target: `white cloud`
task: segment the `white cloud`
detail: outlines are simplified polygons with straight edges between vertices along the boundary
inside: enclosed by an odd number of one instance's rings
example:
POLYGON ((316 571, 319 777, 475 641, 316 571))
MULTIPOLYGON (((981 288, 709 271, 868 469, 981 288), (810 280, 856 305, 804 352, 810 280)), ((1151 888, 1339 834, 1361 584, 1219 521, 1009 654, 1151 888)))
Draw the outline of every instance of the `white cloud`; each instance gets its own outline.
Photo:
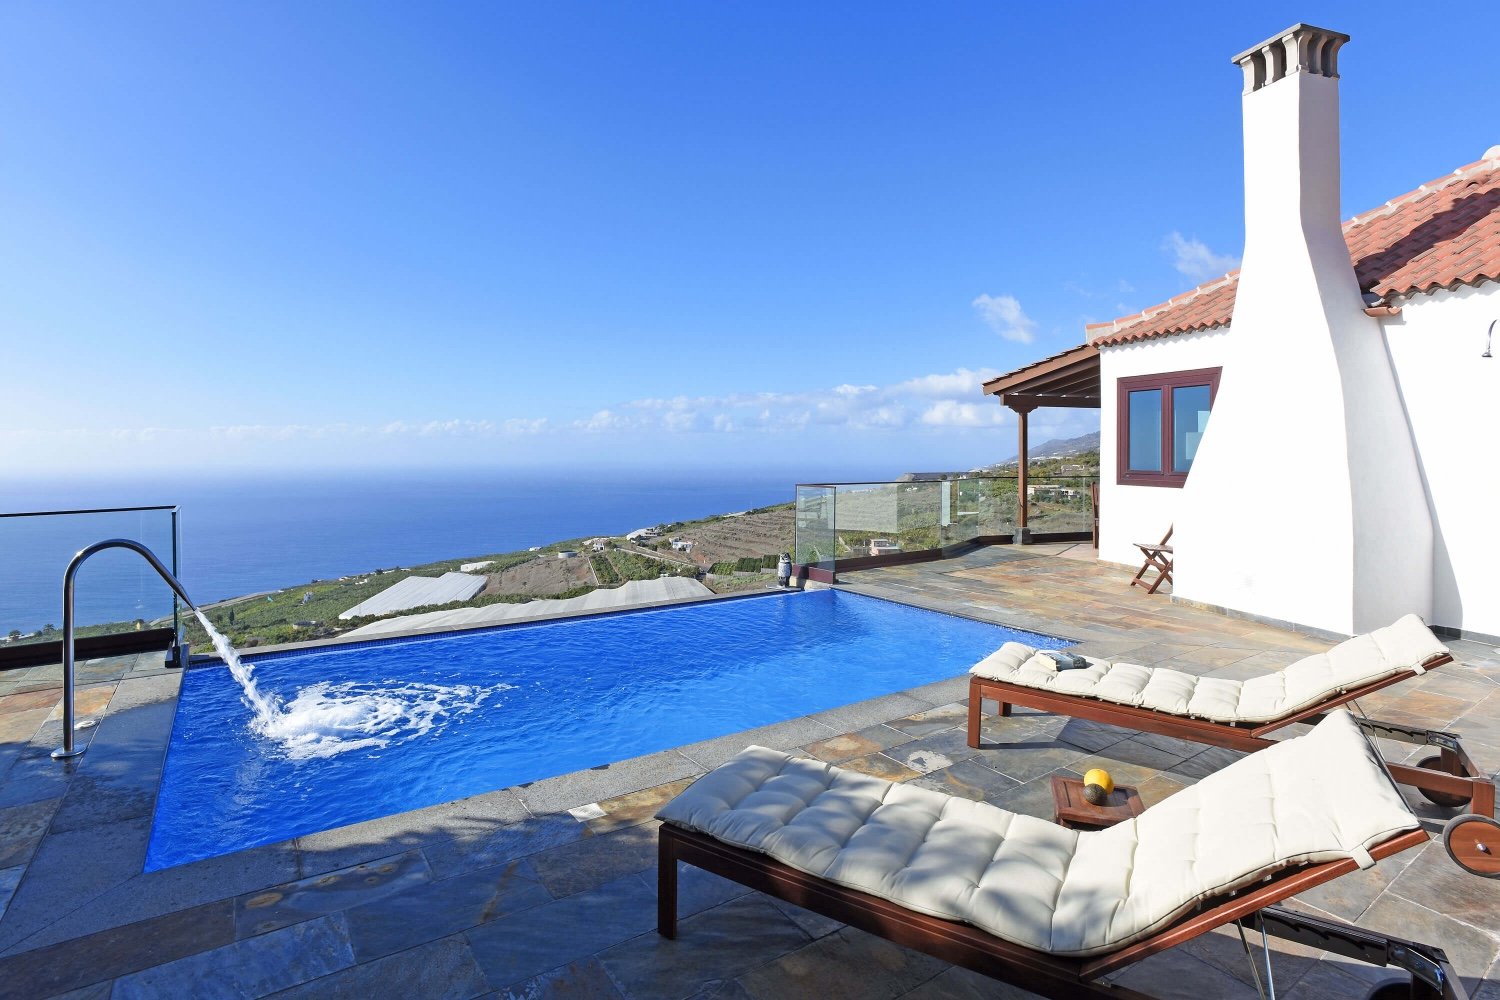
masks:
POLYGON ((1216 277, 1221 276, 1239 266, 1240 260, 1236 257, 1214 253, 1206 244, 1196 238, 1187 238, 1177 231, 1172 231, 1164 240, 1163 248, 1172 259, 1173 265, 1178 272, 1200 283, 1216 277))
POLYGON ((1019 302, 1015 297, 1008 295, 992 296, 988 294, 981 294, 970 303, 986 324, 1003 338, 1022 343, 1031 343, 1035 337, 1036 322, 1026 315, 1019 302))
POLYGON ((935 427, 992 427, 1001 424, 1004 419, 1004 408, 998 405, 958 401, 949 399, 936 402, 922 414, 920 419, 922 424, 935 427))

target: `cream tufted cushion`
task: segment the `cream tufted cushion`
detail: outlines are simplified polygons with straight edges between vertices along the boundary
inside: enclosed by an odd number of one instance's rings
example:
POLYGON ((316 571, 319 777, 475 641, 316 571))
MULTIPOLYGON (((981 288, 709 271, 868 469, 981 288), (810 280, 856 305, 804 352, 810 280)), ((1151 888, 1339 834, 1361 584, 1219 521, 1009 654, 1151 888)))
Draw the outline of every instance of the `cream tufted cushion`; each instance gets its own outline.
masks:
POLYGON ((969 923, 1010 942, 1060 955, 1085 956, 1113 951, 1168 926, 1203 899, 1251 884, 1286 866, 1354 857, 1367 866, 1369 847, 1419 825, 1361 732, 1345 712, 1334 712, 1311 732, 1246 757, 1125 822, 1100 832, 1077 832, 1033 817, 758 747, 750 747, 688 788, 660 811, 659 819, 777 859, 801 871, 889 899, 915 911, 969 923))
POLYGON ((1222 722, 1267 722, 1315 705, 1335 694, 1415 668, 1420 673, 1422 662, 1449 651, 1416 615, 1408 615, 1389 626, 1344 641, 1325 652, 1308 656, 1279 671, 1245 681, 1202 677, 1174 669, 1089 659, 1089 668, 1059 671, 1048 657, 1025 645, 1011 641, 970 669, 971 673, 985 678, 1222 722))

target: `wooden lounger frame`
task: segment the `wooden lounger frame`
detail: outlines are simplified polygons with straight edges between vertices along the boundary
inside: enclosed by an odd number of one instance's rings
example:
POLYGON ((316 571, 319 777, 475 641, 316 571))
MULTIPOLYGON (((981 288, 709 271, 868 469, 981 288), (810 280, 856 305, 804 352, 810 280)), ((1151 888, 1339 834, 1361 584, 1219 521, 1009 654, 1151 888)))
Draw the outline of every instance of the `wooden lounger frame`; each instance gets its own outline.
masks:
MULTIPOLYGON (((1246 752, 1259 751, 1277 743, 1267 734, 1299 722, 1316 722, 1332 709, 1416 676, 1416 670, 1408 670, 1334 695, 1306 709, 1263 723, 1225 723, 1191 717, 971 675, 968 711, 968 746, 979 748, 983 698, 999 702, 999 715, 1008 716, 1013 705, 1246 752)), ((1387 762, 1387 767, 1397 783, 1460 800, 1468 800, 1470 812, 1494 817, 1496 804, 1496 787, 1463 749, 1456 735, 1360 719, 1361 726, 1375 736, 1438 747, 1438 769, 1387 762)), ((1452 655, 1442 654, 1422 663, 1424 671, 1452 662, 1452 655)))
MULTIPOLYGON (((1242 892, 1208 903, 1165 930, 1113 952, 1089 958, 1060 957, 1007 942, 973 926, 912 911, 889 900, 845 887, 800 871, 763 854, 735 847, 667 822, 659 827, 658 890, 658 933, 669 939, 676 939, 678 862, 686 863, 940 959, 1057 1000, 1083 996, 1151 1000, 1147 994, 1097 981, 1100 977, 1224 925, 1249 918, 1280 901, 1357 869, 1352 858, 1284 870, 1242 892)), ((1332 923, 1312 931, 1293 912, 1277 910, 1265 923, 1266 932, 1286 937, 1317 932, 1320 947, 1376 964, 1399 963, 1413 973, 1413 998, 1459 1000, 1466 995, 1441 949, 1404 941, 1386 949, 1384 961, 1378 945, 1392 940, 1332 923), (1338 947, 1329 926, 1347 931, 1346 939, 1363 943, 1338 947), (1424 978, 1404 959, 1417 955, 1424 978)), ((1384 841, 1369 852, 1377 860, 1426 842, 1427 834, 1420 828, 1384 841)))

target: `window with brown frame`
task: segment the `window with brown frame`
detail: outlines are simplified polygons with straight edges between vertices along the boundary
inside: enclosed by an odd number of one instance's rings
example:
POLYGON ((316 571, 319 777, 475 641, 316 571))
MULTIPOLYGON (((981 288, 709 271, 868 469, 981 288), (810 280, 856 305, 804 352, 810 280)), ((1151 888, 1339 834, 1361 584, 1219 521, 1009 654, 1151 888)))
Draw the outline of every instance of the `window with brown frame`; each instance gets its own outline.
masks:
POLYGON ((1212 368, 1121 378, 1117 380, 1117 483, 1121 485, 1183 487, 1197 451, 1217 390, 1221 368, 1212 368))

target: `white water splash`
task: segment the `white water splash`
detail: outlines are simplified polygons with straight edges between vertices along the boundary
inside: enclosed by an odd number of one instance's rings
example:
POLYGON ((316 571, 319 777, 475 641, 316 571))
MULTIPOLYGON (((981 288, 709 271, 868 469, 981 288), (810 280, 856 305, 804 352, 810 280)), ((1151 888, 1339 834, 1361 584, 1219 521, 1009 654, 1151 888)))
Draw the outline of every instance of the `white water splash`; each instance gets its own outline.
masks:
POLYGON ((361 748, 381 748, 424 736, 475 710, 492 694, 513 687, 503 683, 490 686, 429 684, 416 682, 365 683, 320 681, 298 691, 289 702, 258 690, 252 667, 243 663, 229 640, 216 630, 201 612, 195 613, 241 689, 245 705, 252 711, 251 730, 276 744, 291 759, 325 758, 361 748))
POLYGON ((204 613, 194 608, 194 613, 211 640, 217 653, 228 667, 233 677, 240 686, 247 705, 255 714, 255 726, 261 729, 283 713, 279 698, 265 695, 259 691, 253 676, 253 669, 243 664, 236 650, 226 637, 217 631, 204 613))
POLYGON ((286 706, 284 712, 260 732, 280 745, 289 758, 298 759, 333 756, 355 749, 385 747, 427 735, 478 709, 490 694, 512 687, 504 683, 488 687, 465 685, 443 685, 412 682, 383 684, 321 681, 302 689, 286 706))

